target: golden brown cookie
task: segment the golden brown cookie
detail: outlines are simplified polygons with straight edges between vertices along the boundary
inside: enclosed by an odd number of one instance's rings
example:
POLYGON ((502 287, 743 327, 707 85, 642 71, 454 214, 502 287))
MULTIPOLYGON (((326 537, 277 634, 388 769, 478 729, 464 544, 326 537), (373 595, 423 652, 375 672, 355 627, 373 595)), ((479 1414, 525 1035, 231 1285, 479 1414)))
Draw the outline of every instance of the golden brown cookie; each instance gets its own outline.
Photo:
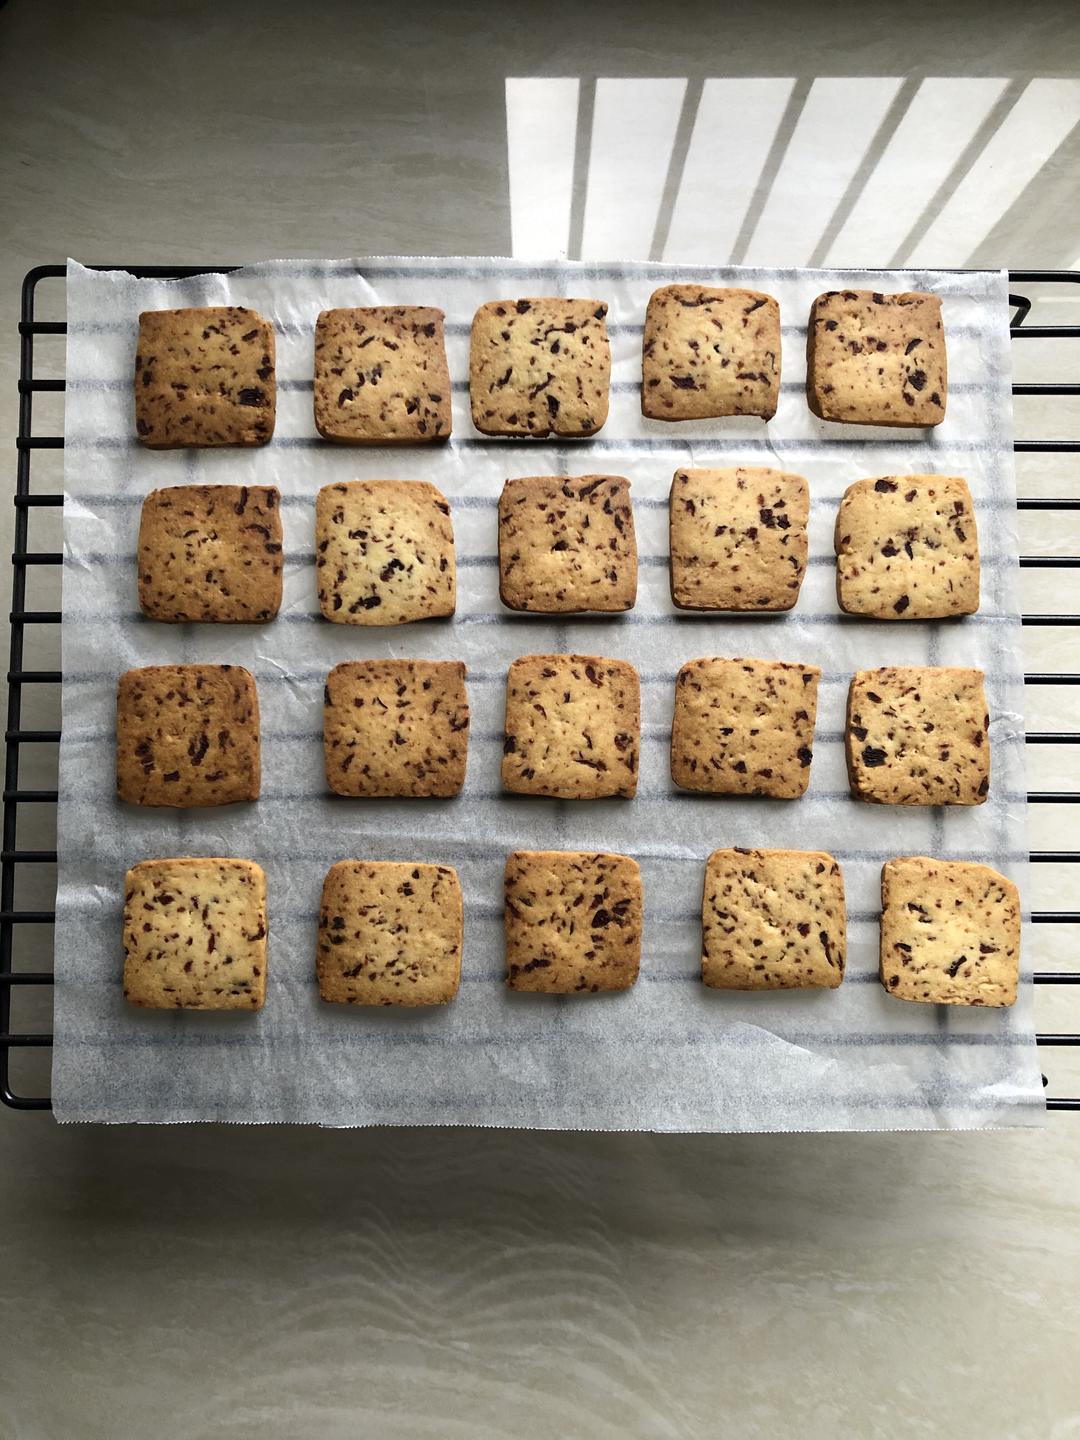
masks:
POLYGON ((1016 885, 995 871, 979 864, 918 857, 901 857, 884 863, 881 880, 880 980, 888 993, 901 999, 931 1003, 999 1007, 1012 1006, 1017 996, 1021 932, 1020 902, 1016 885))
POLYGON ((797 798, 806 792, 809 781, 820 669, 816 666, 745 658, 723 659, 705 658, 686 663, 677 675, 670 769, 674 783, 684 789, 719 794, 761 795, 776 798, 797 798))
POLYGON ((639 865, 621 854, 553 851, 516 851, 507 858, 504 880, 504 913, 507 979, 509 989, 554 994, 578 994, 630 988, 637 979, 640 960, 643 900, 639 865))
POLYGON ((445 1004, 454 998, 460 985, 463 930, 462 891, 454 868, 430 864, 346 860, 333 865, 324 879, 318 929, 317 972, 320 995, 324 1001, 365 1005, 419 1006, 445 1004))
POLYGON ((849 687, 846 735, 846 755, 851 792, 856 798, 882 804, 921 805, 977 805, 986 801, 990 779, 989 717, 982 670, 948 667, 888 667, 855 673, 849 687))
POLYGON ((683 610, 787 611, 795 606, 807 566, 809 493, 804 477, 767 468, 677 470, 673 479, 669 508, 672 603, 683 610))
POLYGON ((453 526, 446 497, 426 481, 382 480, 338 483, 321 488, 316 499, 316 568, 319 602, 324 617, 336 623, 362 625, 393 625, 453 615, 456 605, 456 569, 453 526))
POLYGON ((451 385, 445 349, 443 311, 427 306, 331 309, 319 314, 315 335, 314 416, 318 431, 327 440, 350 444, 417 444, 448 439, 452 429, 451 385))
POLYGON ((610 376, 610 349, 605 322, 608 305, 592 299, 531 298, 488 302, 479 308, 473 320, 470 357, 470 393, 472 420, 477 430, 486 435, 579 437, 595 434, 607 420, 610 376))
POLYGON ((327 782, 332 792, 350 796, 449 797, 459 793, 465 781, 469 725, 464 664, 454 661, 368 660, 339 663, 327 676, 324 701, 324 751, 327 782))
POLYGON ((177 858, 148 860, 134 866, 125 876, 123 994, 130 1003, 147 1008, 186 1008, 202 1010, 260 1009, 264 1003, 267 971, 267 935, 266 882, 263 870, 252 861, 227 858, 177 858))
POLYGON ((254 623, 272 619, 279 611, 282 595, 283 546, 279 491, 271 486, 185 485, 152 491, 143 501, 138 548, 138 588, 140 608, 149 618, 170 623, 194 621, 206 623, 254 623))
POLYGON ((899 427, 932 427, 943 422, 947 400, 947 359, 939 296, 922 293, 883 294, 879 292, 846 290, 826 292, 814 301, 809 321, 807 344, 807 398, 812 413, 825 420, 899 427))
POLYGON ((780 389, 781 337, 779 304, 773 297, 752 290, 716 288, 679 284, 655 290, 648 303, 643 340, 642 413, 652 419, 678 420, 747 415, 771 419, 776 412, 780 389))
POLYGON ((882 477, 857 481, 845 491, 838 510, 834 537, 837 560, 837 598, 843 612, 881 619, 921 620, 971 614, 978 610, 980 595, 980 558, 975 511, 967 483, 959 477, 929 475, 882 477))
POLYGON ((846 956, 846 915, 843 879, 839 864, 827 853, 788 850, 730 849, 716 851, 708 858, 704 883, 702 979, 710 988, 763 989, 810 987, 836 988, 843 980, 846 956))
POLYGON ((272 326, 255 311, 231 306, 142 312, 135 369, 135 420, 137 437, 144 446, 155 449, 221 446, 256 446, 266 444, 273 435, 276 409, 275 342, 272 326))
POLYGON ((591 799, 615 796, 631 797, 636 793, 640 727, 639 683, 636 669, 625 661, 592 656, 559 654, 525 656, 513 662, 508 671, 502 781, 504 788, 517 793, 572 799, 591 799))
POLYGON ((257 799, 260 791, 260 737, 258 699, 254 678, 245 668, 233 665, 196 664, 153 666, 130 670, 120 677, 117 696, 117 791, 119 799, 133 805, 185 808, 220 805, 257 799))
POLYGON ((629 481, 619 476, 593 475, 581 477, 531 477, 507 480, 500 498, 498 514, 500 589, 501 601, 511 609, 539 613, 612 612, 628 610, 635 604, 637 588, 637 551, 629 481))

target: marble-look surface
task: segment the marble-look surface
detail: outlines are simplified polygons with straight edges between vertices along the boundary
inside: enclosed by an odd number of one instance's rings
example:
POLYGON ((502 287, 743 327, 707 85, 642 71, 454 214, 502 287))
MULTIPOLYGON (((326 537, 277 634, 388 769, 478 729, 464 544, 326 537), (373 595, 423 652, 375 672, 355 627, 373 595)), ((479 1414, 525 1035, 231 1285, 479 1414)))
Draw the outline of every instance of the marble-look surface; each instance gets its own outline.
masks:
MULTIPOLYGON (((57 1130, 48 1116, 0 1112, 0 1438, 147 1436, 612 1437, 774 1436, 1058 1440, 1080 1435, 1076 1340, 1080 1327, 1080 1119, 1053 1116, 1040 1134, 721 1137, 558 1135, 464 1131, 57 1130)), ((729 262, 1068 265, 1079 261, 1080 14, 1073 3, 679 5, 417 6, 383 11, 346 3, 36 4, 17 0, 0 9, 0 236, 0 435, 13 470, 18 282, 31 263, 64 259, 196 263, 298 253, 562 253, 729 262)), ((1025 572, 1028 610, 1080 609, 1080 582, 1071 571, 1025 572)), ((1076 464, 1051 456, 1020 467, 1024 494, 1080 494, 1076 464)), ((1077 670, 1074 632, 1028 629, 1028 668, 1077 670)), ((1078 526, 1035 514, 1022 517, 1026 552, 1076 554, 1078 526)), ((1018 406, 1020 433, 1080 434, 1080 402, 1018 406)), ((1026 342, 1020 378, 1075 379, 1080 350, 1026 342)), ((1074 757, 1032 747, 1031 788, 1080 788, 1074 757)), ((1072 691, 1033 692, 1030 728, 1077 730, 1072 691)), ((1041 806, 1031 812, 1035 848, 1078 844, 1070 808, 1041 806)), ((1068 867, 1038 867, 1031 880, 1035 908, 1075 908, 1068 867)), ((1076 966, 1075 931, 1043 927, 1034 938, 1037 965, 1076 966)), ((1041 1029, 1080 1028, 1075 989, 1039 994, 1041 1029)), ((1056 1051, 1046 1058, 1056 1092, 1080 1093, 1080 1067, 1056 1051)), ((51 757, 26 752, 21 783, 49 785, 51 757)), ((58 546, 56 516, 39 511, 31 534, 42 550, 58 546)), ((20 998, 19 1025, 47 1025, 46 996, 20 998)), ((29 696, 25 724, 56 723, 47 692, 29 696)), ((28 815, 20 841, 48 846, 47 820, 28 815)), ((45 571, 33 576, 33 608, 56 603, 45 571)), ((43 873, 17 903, 50 903, 43 873)), ((1080 305, 1045 304, 1040 317, 1075 318, 1080 305)), ((55 637, 44 637, 33 663, 55 664, 55 637)), ((39 1056, 17 1078, 41 1084, 39 1056)), ((61 412, 43 398, 42 429, 61 412)))

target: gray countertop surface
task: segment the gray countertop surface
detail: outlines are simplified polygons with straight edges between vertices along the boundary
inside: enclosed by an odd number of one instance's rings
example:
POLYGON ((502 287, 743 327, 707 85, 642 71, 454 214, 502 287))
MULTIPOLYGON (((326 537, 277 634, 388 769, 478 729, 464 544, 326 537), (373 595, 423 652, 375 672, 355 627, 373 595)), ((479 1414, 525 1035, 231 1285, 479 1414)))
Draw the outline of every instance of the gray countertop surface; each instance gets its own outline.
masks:
MULTIPOLYGON (((414 1130, 326 1132, 305 1128, 58 1129, 47 1114, 0 1113, 0 1438, 169 1436, 588 1437, 1015 1437, 1054 1440, 1080 1435, 1076 1337, 1080 1330, 1080 1118, 1053 1115, 1038 1133, 713 1137, 414 1130)), ((560 253, 685 260, 827 263, 902 263, 1065 267, 1080 263, 1080 11, 1071 3, 916 5, 549 5, 183 4, 12 2, 0 8, 0 434, 13 484, 19 281, 36 262, 217 263, 279 255, 560 253)), ((1022 494, 1080 495, 1080 473, 1067 455, 1021 465, 1022 494)), ((1080 434, 1080 402, 1029 401, 1016 414, 1020 434, 1080 434)), ((1080 609, 1073 572, 1025 571, 1025 609, 1080 609)), ((1073 632, 1028 630, 1027 668, 1078 670, 1073 632)), ((1023 550, 1076 554, 1080 535, 1055 516, 1024 515, 1023 550)), ((1077 379, 1080 349, 1030 343, 1019 378, 1077 379)), ((1080 789, 1074 755, 1032 746, 1030 787, 1080 789)), ((1034 848, 1077 847, 1071 808, 1033 807, 1034 848)), ((1034 692, 1029 728, 1078 730, 1069 692, 1034 692)), ((1037 867, 1034 908, 1075 908, 1068 867, 1037 867)), ((1036 965, 1076 966, 1075 928, 1039 927, 1036 965)), ((1039 994, 1040 1029, 1080 1029, 1075 989, 1039 994)), ((1048 1055, 1057 1092, 1080 1094, 1080 1065, 1048 1055)), ((1080 307, 1040 289, 1039 318, 1076 321, 1080 307)), ((19 842, 48 845, 48 814, 28 814, 19 842)), ((18 1023, 47 1026, 47 995, 26 996, 18 1023)), ((25 723, 56 724, 52 697, 31 695, 25 723)), ((49 757, 26 756, 22 784, 49 784, 49 757)), ((58 516, 40 513, 39 548, 59 548, 58 516)), ((35 577, 34 608, 58 603, 46 573, 35 577)), ((50 875, 18 903, 49 905, 50 875)), ((37 663, 59 663, 54 635, 37 663)), ((18 1074, 40 1084, 40 1056, 18 1074)), ((14 517, 0 506, 6 550, 14 517)))

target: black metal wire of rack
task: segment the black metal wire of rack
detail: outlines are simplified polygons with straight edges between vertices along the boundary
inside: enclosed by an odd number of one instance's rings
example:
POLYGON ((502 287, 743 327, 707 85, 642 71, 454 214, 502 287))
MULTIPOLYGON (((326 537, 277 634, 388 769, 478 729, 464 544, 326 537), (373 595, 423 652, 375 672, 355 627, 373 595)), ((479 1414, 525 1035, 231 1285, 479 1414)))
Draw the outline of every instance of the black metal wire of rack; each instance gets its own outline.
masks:
MULTIPOLYGON (((3 801, 3 836, 0 851, 0 1101, 16 1110, 50 1110, 50 1097, 16 1093, 9 1080, 12 1051, 52 1046, 52 1033, 12 1030, 12 1001, 15 988, 52 986, 52 971, 16 968, 17 939, 28 926, 56 924, 54 909, 27 910, 15 906, 20 867, 56 865, 57 850, 19 847, 19 808, 31 804, 56 805, 58 789, 20 789, 20 764, 23 746, 59 746, 60 729, 22 728, 24 691, 31 686, 60 687, 62 671, 26 669, 28 640, 41 627, 61 624, 61 611, 26 609, 27 570, 35 566, 60 567, 63 552, 30 550, 30 511, 39 508, 61 508, 63 491, 34 492, 31 468, 35 452, 64 449, 64 435, 34 435, 33 396, 65 391, 65 378, 40 378, 35 372, 35 341, 40 337, 66 335, 66 321, 37 319, 37 288, 42 281, 65 279, 63 265, 40 265, 30 270, 23 281, 20 326, 19 404, 9 670, 3 801)), ((1021 292, 1010 294, 1012 339, 1080 340, 1080 325, 1027 324, 1033 301, 1021 292)), ((102 266, 98 269, 125 269, 138 277, 177 279, 211 271, 228 272, 236 266, 102 266)), ((1080 287, 1080 271, 1022 271, 1010 271, 1010 287, 1061 284, 1080 287)), ((1013 447, 1017 453, 1080 453, 1080 437, 1074 439, 1018 440, 1013 447)), ((1014 383, 1015 396, 1080 396, 1080 383, 1014 383)), ((1021 569, 1080 569, 1080 556, 1020 555, 1021 569)), ((1019 510, 1061 512, 1080 510, 1080 498, 1020 498, 1019 510)), ((1024 614, 1022 624, 1036 627, 1080 627, 1080 614, 1024 614)), ((1035 672, 1024 675, 1028 686, 1080 686, 1080 673, 1035 672)), ((1028 732, 1028 745, 1080 746, 1080 732, 1028 732)), ((1032 851, 1031 862, 1039 864, 1080 864, 1080 849, 1032 851)), ((1074 970, 1037 971, 1033 978, 1037 985, 1080 985, 1080 967, 1074 970)), ((1032 804, 1080 804, 1080 792, 1037 791, 1027 794, 1032 804)), ((1031 921, 1040 925, 1080 924, 1079 911, 1035 911, 1031 921)), ((1080 1046, 1080 1033, 1038 1033, 1038 1045, 1045 1049, 1080 1046)), ((1080 1096, 1047 1096, 1047 1109, 1080 1111, 1080 1096)))

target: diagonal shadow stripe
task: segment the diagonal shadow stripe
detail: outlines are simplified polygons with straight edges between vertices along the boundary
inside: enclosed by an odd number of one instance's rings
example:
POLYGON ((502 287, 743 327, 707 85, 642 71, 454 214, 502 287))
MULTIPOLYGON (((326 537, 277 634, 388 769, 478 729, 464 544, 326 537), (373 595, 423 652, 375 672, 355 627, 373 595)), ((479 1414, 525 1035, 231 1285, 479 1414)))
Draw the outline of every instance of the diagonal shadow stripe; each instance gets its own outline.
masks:
POLYGON ((882 157, 886 148, 907 112, 921 84, 921 78, 908 78, 902 84, 880 124, 861 162, 823 231, 807 263, 809 267, 823 266, 827 255, 882 157))
POLYGON ((690 78, 687 83, 668 168, 649 253, 649 260, 663 260, 677 197, 681 187, 687 156, 704 86, 703 78, 690 78))
POLYGON ((1080 268, 1080 259, 1076 254, 1076 177, 1080 172, 1080 126, 1078 122, 1048 160, 1024 187, 1023 191, 987 232, 964 261, 965 266, 994 266, 998 263, 993 257, 1008 253, 1045 253, 1047 240, 1058 247, 1053 262, 1069 268, 1080 268))
POLYGON ((919 240, 938 217, 957 186, 970 169, 1016 103, 1026 87, 1027 81, 1018 77, 1009 83, 923 211, 888 261, 888 268, 901 267, 919 240))
POLYGON ((752 237, 754 233, 811 89, 813 81, 809 76, 796 81, 790 95, 767 158, 732 249, 729 263, 736 266, 743 263, 752 237))
POLYGON ((574 170, 568 245, 568 258, 573 259, 582 259, 584 221, 588 186, 596 91, 596 77, 583 77, 580 81, 574 163, 574 170))

